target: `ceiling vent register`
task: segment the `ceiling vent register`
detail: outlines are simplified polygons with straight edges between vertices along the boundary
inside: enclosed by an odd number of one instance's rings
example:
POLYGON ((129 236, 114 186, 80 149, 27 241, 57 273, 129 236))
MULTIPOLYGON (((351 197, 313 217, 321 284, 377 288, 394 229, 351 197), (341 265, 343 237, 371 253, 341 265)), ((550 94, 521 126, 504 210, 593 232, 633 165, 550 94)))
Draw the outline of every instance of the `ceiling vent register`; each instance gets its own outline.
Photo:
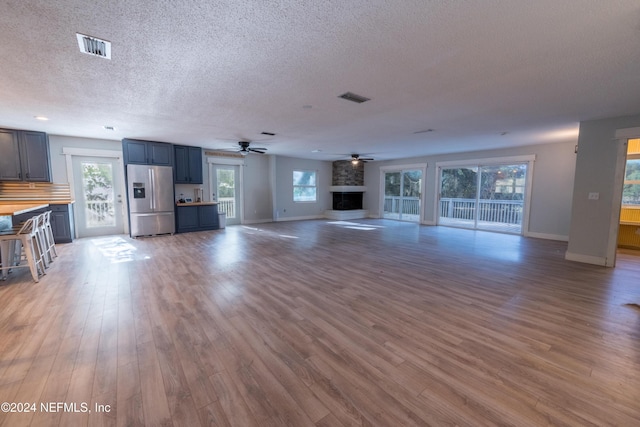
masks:
POLYGON ((367 98, 363 96, 350 92, 346 92, 338 97, 340 98, 357 103, 362 103, 370 100, 370 98, 367 98))
POLYGON ((81 52, 91 55, 96 56, 107 59, 111 59, 111 44, 109 41, 103 40, 90 36, 78 33, 76 34, 79 47, 81 52))

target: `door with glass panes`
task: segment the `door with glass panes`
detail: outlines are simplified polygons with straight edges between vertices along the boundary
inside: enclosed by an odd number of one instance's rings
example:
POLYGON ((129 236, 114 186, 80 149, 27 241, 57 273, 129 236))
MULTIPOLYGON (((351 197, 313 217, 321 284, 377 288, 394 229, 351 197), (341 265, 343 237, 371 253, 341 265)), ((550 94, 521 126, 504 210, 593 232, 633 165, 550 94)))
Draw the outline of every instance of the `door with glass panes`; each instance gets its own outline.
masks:
POLYGON ((477 165, 441 167, 439 175, 440 187, 438 206, 438 224, 458 227, 522 234, 527 188, 527 175, 528 163, 515 163, 513 164, 477 165))
POLYGON ((393 219, 407 221, 419 222, 421 215, 421 206, 422 170, 418 169, 416 170, 409 170, 389 171, 384 173, 384 188, 383 217, 387 219, 393 219))
POLYGON ((241 220, 240 215, 241 211, 240 207, 239 186, 239 166, 235 165, 214 165, 212 169, 212 188, 214 189, 215 199, 218 203, 218 213, 226 213, 226 225, 240 224, 241 220))
POLYGON ((74 156, 72 162, 75 192, 75 204, 74 208, 76 229, 79 237, 84 237, 119 234, 124 234, 123 203, 122 198, 123 186, 118 172, 119 166, 117 159, 97 157, 74 156))

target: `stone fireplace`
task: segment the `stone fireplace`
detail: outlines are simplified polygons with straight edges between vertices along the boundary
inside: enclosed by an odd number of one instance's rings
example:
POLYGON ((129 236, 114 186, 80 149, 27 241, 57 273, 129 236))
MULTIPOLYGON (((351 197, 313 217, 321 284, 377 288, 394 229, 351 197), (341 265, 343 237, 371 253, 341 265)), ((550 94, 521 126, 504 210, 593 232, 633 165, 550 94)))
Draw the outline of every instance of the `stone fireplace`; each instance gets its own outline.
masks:
POLYGON ((368 211, 363 209, 363 196, 366 191, 366 186, 364 186, 364 166, 363 161, 354 166, 351 161, 343 160, 345 161, 334 161, 332 167, 332 185, 330 189, 332 196, 333 203, 332 210, 325 211, 325 217, 332 219, 337 219, 342 220, 364 218, 368 216, 368 211))

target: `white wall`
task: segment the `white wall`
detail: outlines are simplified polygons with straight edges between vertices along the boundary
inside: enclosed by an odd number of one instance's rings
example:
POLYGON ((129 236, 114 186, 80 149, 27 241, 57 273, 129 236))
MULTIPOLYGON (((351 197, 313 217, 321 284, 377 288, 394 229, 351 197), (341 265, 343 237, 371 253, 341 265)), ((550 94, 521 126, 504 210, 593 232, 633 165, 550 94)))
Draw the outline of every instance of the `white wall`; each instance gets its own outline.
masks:
POLYGON ((273 166, 274 186, 274 204, 273 208, 275 220, 285 220, 302 219, 321 218, 326 210, 330 209, 332 204, 332 196, 328 189, 331 184, 332 163, 328 161, 311 160, 277 156, 274 160, 273 166), (317 197, 317 202, 293 202, 293 173, 294 169, 316 171, 317 197))
POLYGON ((58 183, 66 183, 69 181, 67 175, 65 157, 62 153, 63 147, 84 148, 119 151, 122 154, 122 145, 121 141, 72 137, 71 136, 49 135, 49 139, 51 163, 52 181, 58 183))
POLYGON ((625 151, 624 140, 615 140, 616 130, 640 126, 640 115, 636 115, 580 122, 580 131, 573 197, 573 209, 571 217, 570 236, 566 259, 613 267, 615 258, 617 227, 610 228, 619 221, 619 194, 622 187, 625 151), (588 193, 599 193, 599 200, 589 200, 588 193))
POLYGON ((272 185, 273 183, 270 174, 270 166, 275 156, 267 155, 252 154, 245 157, 244 175, 243 180, 244 192, 243 196, 244 210, 244 222, 248 223, 265 222, 273 221, 272 194, 273 190, 272 185))
POLYGON ((573 149, 578 141, 558 144, 543 144, 505 149, 480 151, 434 156, 430 156, 381 162, 370 162, 365 165, 365 184, 367 188, 364 199, 364 208, 369 210, 372 217, 380 217, 380 166, 427 164, 427 170, 425 178, 425 216, 422 221, 427 224, 436 224, 435 211, 437 180, 436 162, 532 155, 536 156, 533 175, 531 203, 528 235, 568 241, 571 215, 571 206, 576 156, 573 149))

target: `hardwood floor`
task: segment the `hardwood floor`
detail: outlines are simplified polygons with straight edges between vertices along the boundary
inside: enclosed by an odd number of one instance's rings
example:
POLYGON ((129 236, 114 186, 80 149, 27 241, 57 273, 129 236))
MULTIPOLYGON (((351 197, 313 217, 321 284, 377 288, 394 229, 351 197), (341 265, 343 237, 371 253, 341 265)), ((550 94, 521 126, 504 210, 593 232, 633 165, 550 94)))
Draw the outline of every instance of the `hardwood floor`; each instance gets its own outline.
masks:
POLYGON ((81 240, 59 247, 59 257, 38 284, 32 282, 27 270, 13 272, 7 282, 0 282, 0 402, 35 403, 35 412, 0 414, 1 426, 143 426, 403 426, 408 425, 511 426, 640 426, 640 309, 629 304, 640 303, 640 257, 631 251, 621 252, 615 270, 565 261, 566 243, 475 231, 425 226, 381 220, 362 220, 354 227, 320 221, 269 223, 254 227, 233 226, 222 230, 133 240, 122 236, 81 240))

